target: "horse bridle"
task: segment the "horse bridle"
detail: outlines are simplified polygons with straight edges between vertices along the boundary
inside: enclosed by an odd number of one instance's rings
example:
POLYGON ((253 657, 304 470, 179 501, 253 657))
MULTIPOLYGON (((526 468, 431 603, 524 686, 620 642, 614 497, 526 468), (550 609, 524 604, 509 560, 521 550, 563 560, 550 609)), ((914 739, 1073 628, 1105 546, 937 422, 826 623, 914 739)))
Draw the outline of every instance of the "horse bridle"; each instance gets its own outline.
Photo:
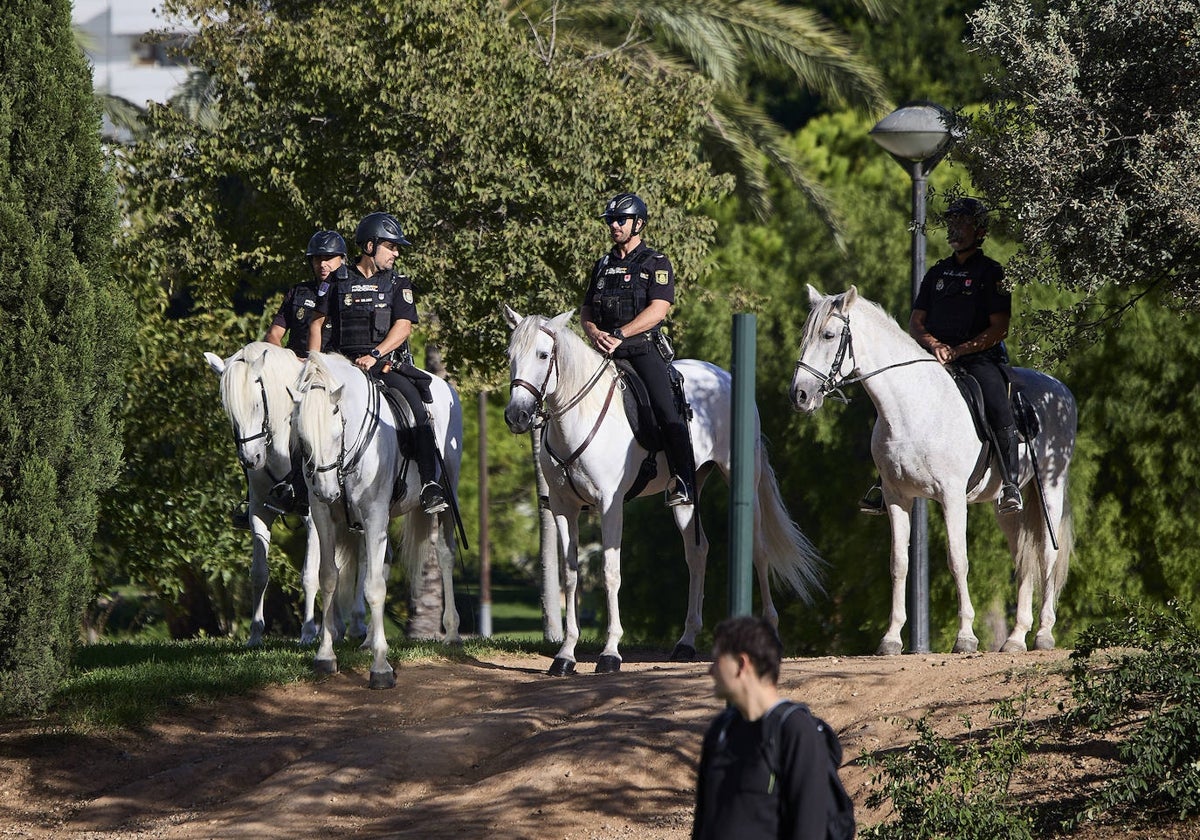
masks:
POLYGON ((820 380, 819 394, 848 404, 851 399, 841 390, 846 386, 864 381, 888 370, 922 362, 937 362, 936 357, 931 356, 894 363, 864 374, 854 377, 843 374, 841 369, 848 353, 853 354, 849 315, 832 311, 831 316, 843 321, 843 325, 838 347, 828 373, 824 373, 804 362, 802 358, 797 360, 793 376, 800 370, 805 370, 820 380))
POLYGON ((558 365, 558 343, 557 334, 542 324, 537 328, 552 339, 550 359, 545 376, 540 386, 535 386, 525 379, 515 378, 510 380, 510 390, 520 387, 528 391, 536 400, 535 415, 547 419, 554 419, 561 416, 580 403, 599 381, 602 375, 612 361, 610 356, 605 356, 600 366, 579 391, 562 406, 553 412, 545 410, 546 388, 558 365))
MULTIPOLYGON (((344 477, 354 470, 365 455, 366 447, 380 423, 380 387, 369 381, 369 399, 367 413, 357 439, 351 449, 351 456, 347 459, 347 449, 345 443, 345 417, 341 419, 343 432, 337 459, 327 464, 318 464, 312 458, 314 475, 336 469, 338 470, 337 477, 344 493, 344 477)), ((303 390, 326 390, 325 386, 320 384, 310 384, 303 390)), ((333 414, 341 414, 339 406, 334 405, 333 414)))
MULTIPOLYGON (((240 448, 243 444, 262 438, 266 439, 264 443, 269 450, 273 442, 273 432, 269 423, 269 406, 266 389, 261 374, 255 381, 260 389, 263 408, 263 419, 261 431, 256 434, 244 437, 239 436, 240 428, 235 426, 233 437, 236 445, 240 448)), ((249 365, 250 363, 243 358, 233 360, 249 365)))

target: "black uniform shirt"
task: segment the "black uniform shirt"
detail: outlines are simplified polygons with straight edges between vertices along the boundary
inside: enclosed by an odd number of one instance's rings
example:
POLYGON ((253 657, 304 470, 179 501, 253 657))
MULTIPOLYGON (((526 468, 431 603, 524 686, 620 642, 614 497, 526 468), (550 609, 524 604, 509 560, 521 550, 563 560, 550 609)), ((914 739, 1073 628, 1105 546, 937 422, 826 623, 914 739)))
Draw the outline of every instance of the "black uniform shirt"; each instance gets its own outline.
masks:
POLYGON ((622 259, 616 247, 593 265, 583 299, 582 305, 590 308, 593 319, 604 328, 611 329, 629 322, 652 300, 662 300, 673 305, 675 298, 674 275, 672 264, 667 256, 648 247, 645 242, 641 243, 622 259), (602 297, 624 297, 619 314, 610 311, 606 316, 602 297))
POLYGON ((943 343, 952 346, 968 341, 988 328, 992 314, 1011 314, 1011 295, 1002 289, 1003 269, 1001 265, 978 250, 960 266, 953 255, 938 262, 925 275, 912 309, 926 311, 925 327, 931 335, 943 343))
MULTIPOLYGON (((318 283, 311 281, 298 284, 289 289, 271 323, 271 327, 282 327, 287 331, 288 337, 286 347, 302 357, 308 354, 309 324, 326 297, 330 287, 329 282, 318 283)), ((328 342, 328 333, 324 332, 322 344, 322 350, 328 342)))
POLYGON ((414 289, 411 279, 392 270, 378 272, 370 278, 365 277, 352 266, 344 278, 339 280, 329 294, 322 298, 318 310, 319 314, 328 315, 333 326, 333 348, 347 356, 364 354, 380 342, 397 320, 405 319, 416 325, 418 320, 414 289), (364 322, 351 324, 351 319, 358 319, 364 322))

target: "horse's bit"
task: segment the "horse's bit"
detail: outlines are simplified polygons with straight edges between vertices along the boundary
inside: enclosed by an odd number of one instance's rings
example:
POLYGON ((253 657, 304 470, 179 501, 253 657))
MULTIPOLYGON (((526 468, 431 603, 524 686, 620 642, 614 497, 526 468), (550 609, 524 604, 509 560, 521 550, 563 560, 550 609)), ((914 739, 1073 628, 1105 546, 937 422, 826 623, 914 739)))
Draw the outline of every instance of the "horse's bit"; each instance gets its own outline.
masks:
POLYGON ((888 370, 922 362, 937 362, 936 357, 931 356, 908 360, 888 365, 868 373, 854 377, 843 374, 841 369, 848 351, 853 356, 852 337, 848 315, 832 311, 831 316, 843 321, 843 326, 838 347, 828 373, 825 374, 799 359, 796 363, 794 373, 802 369, 817 377, 820 382, 819 393, 822 397, 829 397, 848 405, 850 399, 842 390, 845 386, 864 381, 888 370))

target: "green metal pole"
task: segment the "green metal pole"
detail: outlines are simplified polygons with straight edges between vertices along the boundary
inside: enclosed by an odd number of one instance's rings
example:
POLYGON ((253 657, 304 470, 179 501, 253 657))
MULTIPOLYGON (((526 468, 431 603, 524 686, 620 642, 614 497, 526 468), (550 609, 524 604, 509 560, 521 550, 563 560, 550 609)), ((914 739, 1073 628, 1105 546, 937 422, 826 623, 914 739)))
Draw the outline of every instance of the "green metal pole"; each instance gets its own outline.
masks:
POLYGON ((752 314, 734 314, 732 328, 732 386, 731 481, 729 513, 730 517, 729 600, 730 615, 748 615, 752 614, 752 574, 754 489, 754 466, 756 427, 755 392, 756 354, 756 316, 752 314))

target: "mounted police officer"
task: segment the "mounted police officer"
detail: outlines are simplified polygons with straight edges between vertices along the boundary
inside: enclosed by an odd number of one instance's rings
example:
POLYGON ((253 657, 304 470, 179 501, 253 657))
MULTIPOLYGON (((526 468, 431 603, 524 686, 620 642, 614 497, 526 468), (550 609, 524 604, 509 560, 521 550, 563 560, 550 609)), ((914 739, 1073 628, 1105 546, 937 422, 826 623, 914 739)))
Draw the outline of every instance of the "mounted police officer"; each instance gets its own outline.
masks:
POLYGON ((413 434, 422 489, 420 499, 423 510, 428 514, 440 513, 448 507, 444 492, 437 480, 437 451, 435 438, 419 385, 429 381, 428 375, 414 368, 408 342, 413 326, 418 320, 413 284, 408 276, 396 273, 393 267, 402 246, 411 244, 404 236, 398 221, 391 213, 375 212, 364 217, 356 228, 355 241, 362 253, 325 298, 319 322, 310 335, 310 349, 315 349, 326 315, 331 325, 329 348, 349 358, 357 367, 379 378, 391 389, 400 393, 411 407, 414 420, 413 434))
MULTIPOLYGON (((306 259, 311 269, 312 278, 293 286, 286 294, 264 338, 266 342, 291 349, 299 358, 307 358, 310 342, 310 329, 320 300, 326 296, 338 275, 345 276, 345 264, 348 257, 345 241, 337 231, 323 230, 313 234, 306 249, 306 259), (286 345, 283 340, 286 332, 286 345)), ((329 345, 327 332, 318 338, 317 347, 322 351, 329 345)))
MULTIPOLYGON (((328 331, 318 330, 316 336, 309 334, 320 303, 330 290, 333 281, 339 273, 344 276, 347 250, 343 237, 334 230, 322 230, 313 234, 307 245, 305 257, 311 271, 311 277, 291 287, 285 295, 263 340, 277 346, 284 346, 301 358, 306 358, 312 343, 324 351, 328 342, 328 331)), ((292 475, 272 489, 272 497, 266 503, 283 512, 307 513, 307 484, 294 470, 292 475)), ((231 512, 231 519, 235 528, 250 530, 248 497, 231 512)))
POLYGON ((644 244, 641 235, 648 221, 647 205, 637 194, 621 193, 611 199, 600 217, 606 223, 613 248, 593 265, 580 313, 583 330, 598 352, 628 361, 646 385, 654 414, 663 434, 665 452, 671 476, 667 491, 667 505, 673 506, 693 503, 694 458, 685 420, 675 400, 669 370, 670 349, 659 329, 675 300, 673 267, 668 257, 644 244))
MULTIPOLYGON (((968 197, 954 200, 946 210, 947 238, 954 253, 929 269, 922 282, 910 316, 909 331, 913 338, 944 365, 953 365, 974 378, 981 387, 987 421, 997 446, 1003 482, 998 511, 1005 514, 1020 512, 1023 507, 1018 481, 1018 443, 1005 368, 1009 360, 1002 340, 1007 336, 1011 317, 1011 295, 1003 289, 1003 267, 983 253, 982 244, 988 229, 988 209, 980 200, 968 197)), ((867 513, 875 491, 874 487, 859 505, 867 513)))

